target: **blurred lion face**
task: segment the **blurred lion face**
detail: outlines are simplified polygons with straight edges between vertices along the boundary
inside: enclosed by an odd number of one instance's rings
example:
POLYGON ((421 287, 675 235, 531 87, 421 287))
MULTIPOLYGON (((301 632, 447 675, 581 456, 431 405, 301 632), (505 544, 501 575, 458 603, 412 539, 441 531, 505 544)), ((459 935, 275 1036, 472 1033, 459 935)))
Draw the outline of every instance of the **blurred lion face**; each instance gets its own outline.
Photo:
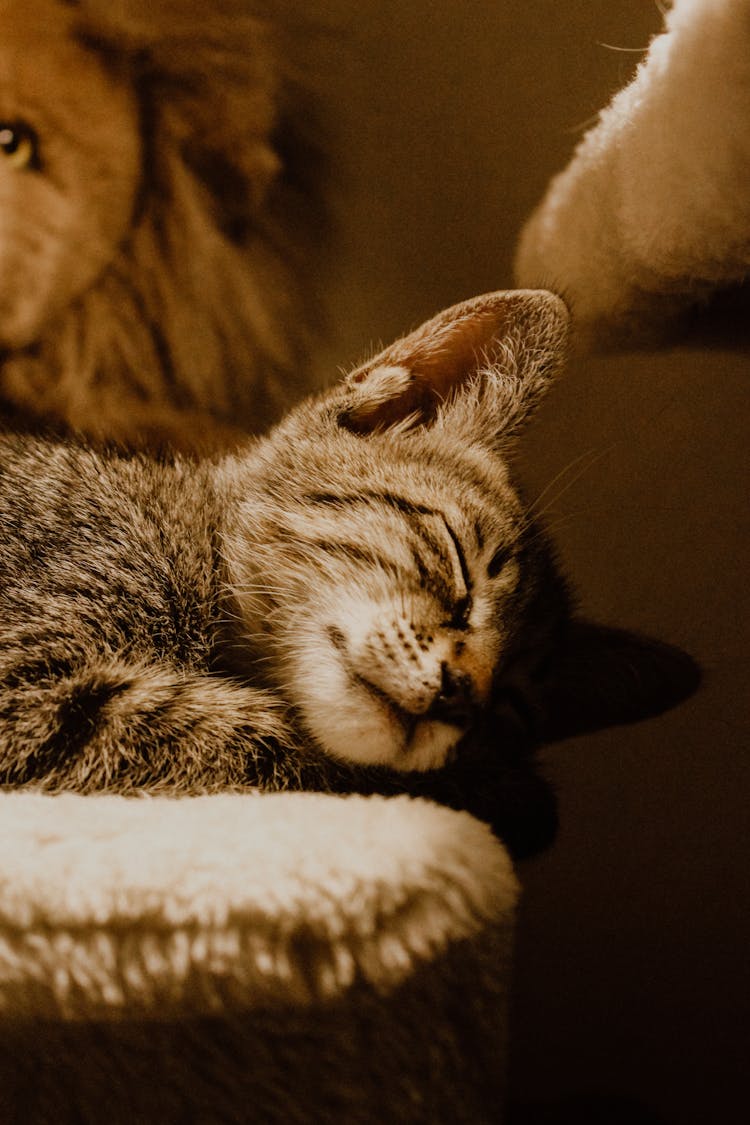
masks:
POLYGON ((137 98, 126 76, 108 72, 104 58, 77 41, 71 32, 75 9, 52 0, 11 0, 0 7, 0 347, 13 350, 34 342, 52 317, 88 288, 114 256, 130 222, 140 178, 141 150, 137 98))

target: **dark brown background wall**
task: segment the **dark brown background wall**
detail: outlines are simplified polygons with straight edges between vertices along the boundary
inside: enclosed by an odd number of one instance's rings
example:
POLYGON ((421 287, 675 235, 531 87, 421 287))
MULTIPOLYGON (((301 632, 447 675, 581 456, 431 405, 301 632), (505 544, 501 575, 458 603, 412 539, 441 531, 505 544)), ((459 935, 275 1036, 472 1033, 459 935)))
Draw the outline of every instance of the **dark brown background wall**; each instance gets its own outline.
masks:
MULTIPOLYGON (((522 469, 530 488, 539 490, 584 450, 596 452, 597 460, 553 505, 557 543, 587 612, 680 643, 698 657, 708 672, 701 695, 673 714, 645 724, 563 745, 548 754, 548 772, 560 789, 563 827, 554 850, 521 870, 525 890, 518 942, 512 1071, 519 1097, 558 1098, 578 1092, 630 1095, 679 1125, 743 1122, 750 1001, 746 952, 750 943, 748 848, 749 781, 747 641, 749 356, 738 351, 677 349, 668 352, 577 362, 547 403, 526 443, 522 469)), ((334 138, 337 232, 334 275, 320 276, 333 311, 334 332, 323 366, 345 363, 379 339, 386 340, 447 304, 479 291, 510 285, 512 252, 520 225, 554 171, 565 163, 585 124, 634 70, 640 54, 606 48, 643 48, 661 23, 652 0, 408 0, 364 0, 354 7, 332 0, 323 9, 336 12, 343 25, 324 92, 334 138)))

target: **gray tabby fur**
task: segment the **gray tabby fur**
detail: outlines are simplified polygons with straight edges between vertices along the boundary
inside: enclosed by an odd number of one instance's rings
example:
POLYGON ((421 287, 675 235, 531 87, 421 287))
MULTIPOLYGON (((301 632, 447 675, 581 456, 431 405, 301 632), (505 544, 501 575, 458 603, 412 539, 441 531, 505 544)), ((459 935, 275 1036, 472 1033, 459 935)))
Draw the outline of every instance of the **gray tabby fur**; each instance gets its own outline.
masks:
MULTIPOLYGON (((302 403, 265 439, 255 439, 240 453, 200 462, 176 455, 161 459, 7 434, 0 445, 0 783, 49 789, 209 791, 230 786, 368 788, 449 774, 466 756, 476 731, 488 735, 492 763, 513 750, 506 727, 498 726, 503 700, 520 720, 539 718, 551 737, 561 737, 580 720, 544 718, 542 684, 559 661, 571 623, 568 594, 549 547, 512 480, 507 461, 518 432, 564 359, 568 316, 561 300, 540 290, 490 294, 450 309, 377 356, 329 391, 302 403)), ((573 706, 568 691, 560 692, 558 714, 573 706)))

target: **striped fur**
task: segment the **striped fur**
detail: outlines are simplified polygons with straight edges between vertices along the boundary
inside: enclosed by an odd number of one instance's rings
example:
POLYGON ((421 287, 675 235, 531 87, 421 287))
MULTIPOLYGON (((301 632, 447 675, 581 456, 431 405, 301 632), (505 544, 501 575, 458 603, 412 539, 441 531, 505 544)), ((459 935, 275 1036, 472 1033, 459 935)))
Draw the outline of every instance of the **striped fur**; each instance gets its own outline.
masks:
POLYGON ((238 453, 207 461, 102 451, 15 434, 0 437, 0 783, 54 789, 195 792, 252 786, 421 794, 486 819, 517 858, 549 846, 557 827, 555 794, 535 769, 533 750, 539 743, 658 714, 692 694, 701 678, 693 661, 672 647, 571 618, 568 593, 548 544, 511 480, 507 458, 519 431, 563 359, 567 317, 562 303, 548 293, 495 293, 447 311, 354 372, 336 388, 299 406, 269 435, 238 453))
POLYGON ((351 767, 385 767, 405 773, 444 767, 507 687, 522 695, 565 621, 568 601, 548 548, 512 483, 506 463, 509 442, 561 359, 567 318, 561 302, 546 293, 495 294, 443 315, 441 330, 424 329, 396 345, 401 372, 384 399, 382 373, 392 362, 388 351, 329 392, 300 406, 269 436, 237 454, 206 462, 99 451, 10 434, 0 441, 0 774, 3 783, 91 789, 177 788, 194 790, 248 784, 272 788, 339 783, 351 767), (433 338, 438 351, 435 372, 425 368, 423 352, 433 338))

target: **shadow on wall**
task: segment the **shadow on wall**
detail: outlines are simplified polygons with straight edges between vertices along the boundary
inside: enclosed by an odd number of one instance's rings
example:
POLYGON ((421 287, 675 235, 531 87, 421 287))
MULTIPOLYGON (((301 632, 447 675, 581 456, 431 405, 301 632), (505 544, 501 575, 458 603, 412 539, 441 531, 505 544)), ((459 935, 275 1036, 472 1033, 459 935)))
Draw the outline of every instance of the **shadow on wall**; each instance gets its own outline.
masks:
POLYGON ((663 1119, 655 1114, 642 1103, 629 1098, 585 1096, 571 1096, 558 1101, 550 1101, 515 1105, 511 1107, 508 1125, 666 1125, 663 1119))

